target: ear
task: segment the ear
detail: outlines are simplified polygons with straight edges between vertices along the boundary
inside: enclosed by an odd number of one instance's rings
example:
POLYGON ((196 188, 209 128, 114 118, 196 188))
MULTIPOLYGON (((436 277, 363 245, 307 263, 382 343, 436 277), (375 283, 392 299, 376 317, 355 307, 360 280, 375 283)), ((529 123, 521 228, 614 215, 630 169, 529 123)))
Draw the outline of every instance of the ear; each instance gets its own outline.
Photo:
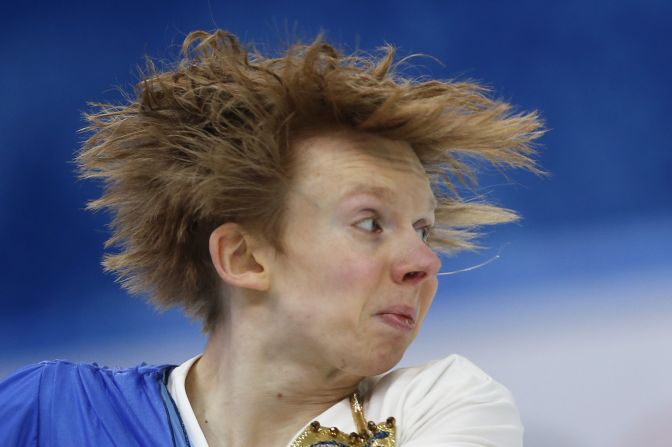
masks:
POLYGON ((237 223, 226 223, 216 228, 211 234, 209 240, 209 248, 211 259, 216 270, 221 279, 228 284, 238 287, 262 291, 268 289, 269 283, 269 276, 264 264, 263 256, 259 256, 261 250, 257 248, 258 242, 237 223))

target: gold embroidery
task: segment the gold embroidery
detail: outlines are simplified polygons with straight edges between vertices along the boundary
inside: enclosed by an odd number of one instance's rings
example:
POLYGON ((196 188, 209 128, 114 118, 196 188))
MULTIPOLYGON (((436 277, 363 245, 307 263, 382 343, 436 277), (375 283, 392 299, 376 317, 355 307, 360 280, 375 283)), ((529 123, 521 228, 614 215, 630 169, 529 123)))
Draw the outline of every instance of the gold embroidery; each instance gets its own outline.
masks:
POLYGON ((362 406, 359 401, 359 396, 355 392, 350 398, 350 404, 353 418, 358 432, 345 433, 334 427, 324 427, 317 421, 312 422, 295 440, 290 447, 396 447, 396 420, 391 416, 383 423, 366 422, 362 406))

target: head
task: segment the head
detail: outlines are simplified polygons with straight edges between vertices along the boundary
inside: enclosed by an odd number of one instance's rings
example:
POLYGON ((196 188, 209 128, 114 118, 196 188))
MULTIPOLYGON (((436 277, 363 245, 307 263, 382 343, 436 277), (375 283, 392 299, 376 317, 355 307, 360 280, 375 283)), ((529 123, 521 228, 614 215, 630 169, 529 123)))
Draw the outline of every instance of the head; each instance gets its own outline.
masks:
POLYGON ((418 331, 436 290, 439 259, 428 243, 435 220, 436 201, 427 176, 414 151, 407 143, 349 129, 338 129, 304 137, 294 143, 295 164, 293 180, 285 199, 280 249, 260 240, 239 225, 226 223, 214 230, 210 237, 211 260, 227 289, 227 307, 218 337, 226 337, 242 325, 263 342, 266 352, 316 368, 329 367, 361 377, 379 374, 396 364, 418 331))
MULTIPOLYGON (((474 227, 515 220, 513 212, 459 196, 459 185, 476 181, 468 161, 480 158, 494 164, 534 169, 529 144, 542 133, 535 113, 512 115, 507 104, 488 98, 485 89, 473 83, 433 81, 413 82, 395 73, 394 48, 384 47, 379 57, 345 56, 320 39, 308 45, 296 44, 277 58, 245 51, 234 36, 220 31, 191 33, 185 40, 181 62, 161 72, 151 65, 126 105, 99 105, 87 117, 91 134, 76 158, 84 177, 104 179, 104 194, 88 206, 93 209, 108 209, 112 214, 112 235, 106 246, 117 246, 118 252, 106 256, 104 263, 132 293, 147 293, 159 307, 181 306, 190 314, 202 320, 206 331, 212 330, 223 312, 222 279, 212 261, 210 245, 211 235, 224 224, 236 225, 290 261, 275 265, 274 270, 290 273, 312 252, 318 260, 304 284, 284 284, 276 278, 277 287, 306 287, 314 280, 342 282, 358 272, 325 261, 325 251, 334 251, 348 264, 376 270, 374 276, 410 280, 419 291, 414 312, 423 313, 435 291, 436 253, 473 248, 474 227), (338 238, 334 231, 327 241, 316 233, 309 247, 300 226, 328 228, 327 220, 339 207, 340 193, 363 182, 378 193, 391 185, 401 205, 388 206, 401 228, 395 243, 375 250, 375 259, 384 260, 375 267, 366 264, 373 256, 363 254, 366 244, 338 238), (404 262, 425 267, 402 267, 404 262), (399 190, 401 184, 413 191, 399 190)), ((373 232, 371 217, 363 217, 352 228, 373 232)), ((364 304, 366 313, 378 304, 364 304)))

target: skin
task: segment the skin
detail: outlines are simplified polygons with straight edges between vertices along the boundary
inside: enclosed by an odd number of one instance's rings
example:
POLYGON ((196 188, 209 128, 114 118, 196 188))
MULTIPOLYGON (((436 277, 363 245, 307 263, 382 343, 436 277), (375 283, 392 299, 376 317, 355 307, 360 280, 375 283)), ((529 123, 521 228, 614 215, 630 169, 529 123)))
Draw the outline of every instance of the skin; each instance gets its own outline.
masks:
POLYGON ((293 186, 288 196, 281 253, 253 236, 238 225, 229 223, 217 228, 210 237, 210 254, 227 296, 225 312, 210 337, 207 348, 187 377, 187 395, 210 446, 286 446, 294 434, 325 410, 353 392, 364 377, 380 374, 394 367, 418 332, 436 291, 440 261, 424 240, 434 221, 434 198, 424 171, 409 144, 353 131, 335 131, 304 139, 296 145, 298 164, 293 186))

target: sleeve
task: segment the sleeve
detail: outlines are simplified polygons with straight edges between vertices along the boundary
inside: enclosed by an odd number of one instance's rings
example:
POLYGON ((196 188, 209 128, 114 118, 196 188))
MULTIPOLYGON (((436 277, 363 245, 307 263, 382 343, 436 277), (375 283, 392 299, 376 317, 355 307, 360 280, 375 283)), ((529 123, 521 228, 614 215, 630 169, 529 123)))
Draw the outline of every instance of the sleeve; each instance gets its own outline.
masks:
POLYGON ((21 447, 38 445, 39 403, 40 386, 44 365, 39 364, 29 366, 19 370, 0 382, 0 440, 2 445, 21 447))
POLYGON ((523 429, 516 405, 510 392, 466 359, 458 356, 453 356, 433 363, 419 371, 407 384, 400 413, 399 447, 523 447, 523 429))

